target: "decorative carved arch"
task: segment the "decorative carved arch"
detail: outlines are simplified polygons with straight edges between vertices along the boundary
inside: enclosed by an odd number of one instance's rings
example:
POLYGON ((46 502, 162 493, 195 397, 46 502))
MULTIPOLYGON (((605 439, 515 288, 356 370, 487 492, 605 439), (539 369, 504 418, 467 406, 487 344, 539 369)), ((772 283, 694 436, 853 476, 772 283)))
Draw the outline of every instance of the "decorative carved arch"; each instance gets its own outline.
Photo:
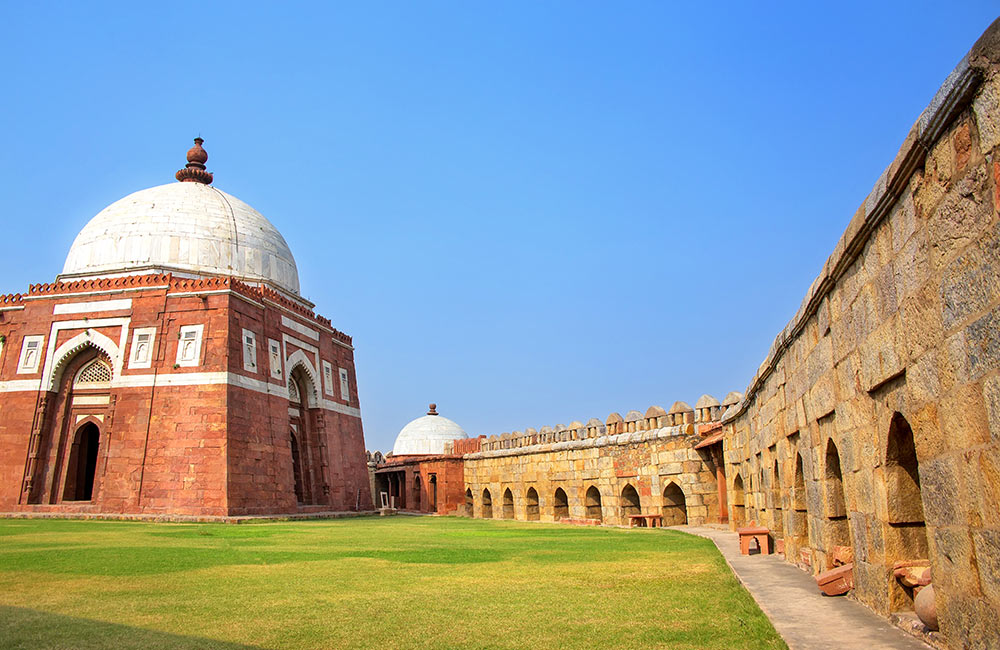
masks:
POLYGON ((287 381, 292 381, 292 375, 296 368, 301 367, 303 372, 307 379, 306 394, 304 398, 306 402, 305 406, 309 408, 317 408, 319 405, 319 385, 318 376, 316 370, 313 366, 308 357, 302 350, 297 350, 288 357, 285 364, 287 381))
POLYGON ((53 362, 47 377, 46 391, 54 391, 60 383, 64 369, 70 360, 85 347, 91 346, 107 355, 112 367, 112 382, 120 375, 120 350, 113 340, 92 328, 85 331, 75 336, 58 347, 52 356, 53 362))

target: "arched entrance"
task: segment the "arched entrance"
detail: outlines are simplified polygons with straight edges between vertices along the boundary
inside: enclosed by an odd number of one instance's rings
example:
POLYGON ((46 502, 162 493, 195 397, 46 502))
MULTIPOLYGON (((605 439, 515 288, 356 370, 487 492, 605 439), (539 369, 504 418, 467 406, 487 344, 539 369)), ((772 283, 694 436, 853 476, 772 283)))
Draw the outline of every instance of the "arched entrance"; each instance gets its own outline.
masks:
POLYGON ((74 435, 67 465, 67 473, 64 488, 63 501, 91 501, 93 497, 94 485, 96 473, 100 432, 96 424, 89 422, 79 428, 74 435))
MULTIPOLYGON (((311 378, 300 363, 290 371, 288 376, 289 414, 289 425, 292 433, 291 441, 295 446, 292 450, 292 472, 297 503, 301 505, 314 505, 324 503, 328 490, 320 460, 324 450, 322 443, 313 428, 310 412, 315 405, 315 388, 311 378)), ((398 508, 406 508, 406 487, 404 482, 398 486, 399 496, 398 508)))
POLYGON ((590 486, 585 493, 585 505, 586 517, 602 523, 603 520, 601 496, 599 490, 594 486, 590 486))
POLYGON ((471 488, 467 488, 465 495, 465 504, 467 516, 474 517, 474 501, 473 494, 471 488))
POLYGON ((641 507, 639 495, 635 488, 630 484, 626 484, 622 490, 620 497, 621 519, 621 523, 629 523, 629 517, 633 515, 637 515, 641 514, 641 507))
POLYGON ((553 515, 555 520, 558 521, 562 518, 569 518, 569 511, 568 498, 566 492, 561 488, 557 488, 554 493, 553 502, 553 515))
POLYGON ((99 495, 98 465, 100 460, 101 430, 105 425, 106 411, 110 402, 110 385, 113 375, 110 359, 103 352, 88 345, 83 347, 63 368, 62 376, 59 381, 60 394, 56 401, 56 409, 63 415, 51 424, 62 430, 53 442, 56 455, 49 499, 50 503, 94 501, 99 495))
POLYGON ((664 526, 679 525, 687 525, 686 500, 682 490, 677 484, 672 481, 668 483, 663 492, 662 513, 662 521, 664 526))
POLYGON ((492 507, 492 500, 491 495, 488 489, 484 489, 482 499, 482 518, 493 518, 492 507))
POLYGON ((416 473, 413 479, 413 502, 411 507, 416 510, 422 510, 421 495, 421 477, 419 473, 416 473))
POLYGON ((503 519, 514 519, 514 501, 511 490, 506 488, 503 495, 502 514, 503 519))
POLYGON ((539 501, 538 494, 534 487, 529 487, 526 493, 526 518, 530 521, 537 521, 540 517, 539 501))

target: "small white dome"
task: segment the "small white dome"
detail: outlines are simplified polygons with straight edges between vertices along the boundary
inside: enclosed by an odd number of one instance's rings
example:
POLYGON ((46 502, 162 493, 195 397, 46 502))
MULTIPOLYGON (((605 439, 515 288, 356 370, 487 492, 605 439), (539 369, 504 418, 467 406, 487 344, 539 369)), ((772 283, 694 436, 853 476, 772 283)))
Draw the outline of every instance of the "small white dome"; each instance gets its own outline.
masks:
POLYGON ((454 421, 436 414, 433 403, 429 414, 416 419, 405 425, 396 438, 393 449, 392 455, 434 454, 443 454, 445 450, 445 443, 460 439, 468 438, 466 432, 454 421))
POLYGON ((264 216, 242 201, 212 186, 196 182, 175 182, 135 192, 117 201, 98 213, 78 234, 66 259, 62 276, 67 279, 146 270, 150 272, 175 271, 197 275, 229 275, 255 282, 262 282, 296 296, 300 293, 297 269, 290 249, 281 234, 264 216))

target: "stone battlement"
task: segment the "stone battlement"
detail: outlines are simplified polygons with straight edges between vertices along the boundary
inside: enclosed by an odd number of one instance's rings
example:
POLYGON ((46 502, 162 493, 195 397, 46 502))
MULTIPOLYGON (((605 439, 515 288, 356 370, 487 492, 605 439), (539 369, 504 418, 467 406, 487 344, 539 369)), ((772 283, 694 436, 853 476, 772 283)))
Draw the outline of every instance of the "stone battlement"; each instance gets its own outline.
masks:
MULTIPOLYGON (((481 451, 465 454, 466 459, 481 459, 528 454, 542 453, 584 449, 609 446, 633 444, 663 439, 694 435, 698 434, 697 427, 690 425, 679 425, 660 428, 578 439, 569 439, 552 442, 539 442, 523 445, 516 444, 511 447, 488 447, 484 444, 481 451)), ((528 438, 523 436, 514 440, 515 444, 524 441, 528 438)), ((571 434, 571 431, 562 431, 563 435, 571 434)), ((719 428, 716 422, 714 428, 719 428)))
MULTIPOLYGON (((624 434, 658 431, 666 429, 676 430, 672 435, 692 435, 702 430, 710 423, 718 423, 727 409, 739 403, 743 396, 737 392, 730 392, 722 404, 710 395, 701 395, 694 408, 682 401, 676 401, 668 411, 657 405, 650 406, 643 414, 633 409, 624 416, 616 412, 609 414, 603 423, 594 417, 584 423, 575 420, 568 425, 544 426, 540 429, 528 428, 523 433, 519 431, 486 437, 480 435, 478 445, 466 446, 463 441, 457 441, 446 449, 446 453, 466 454, 470 453, 522 449, 529 450, 518 453, 532 453, 542 446, 580 441, 615 438, 624 434)), ((621 444, 604 442, 599 445, 610 444, 621 444)))

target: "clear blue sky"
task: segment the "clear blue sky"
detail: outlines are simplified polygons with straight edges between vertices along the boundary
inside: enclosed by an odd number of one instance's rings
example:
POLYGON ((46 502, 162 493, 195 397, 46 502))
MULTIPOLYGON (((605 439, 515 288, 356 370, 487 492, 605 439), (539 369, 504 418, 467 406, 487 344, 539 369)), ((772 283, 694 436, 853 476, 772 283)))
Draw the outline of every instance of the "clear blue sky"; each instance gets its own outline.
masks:
POLYGON ((55 278, 77 231, 104 206, 133 191, 170 181, 194 135, 204 136, 216 185, 253 205, 281 230, 296 256, 304 295, 354 339, 367 444, 388 451, 399 429, 432 402, 474 436, 597 417, 744 389, 774 338, 794 312, 851 217, 945 77, 997 14, 996 2, 838 2, 825 11, 812 3, 512 2, 246 3, 26 3, 3 0, 0 38, 5 71, 0 110, 6 146, 0 161, 0 293, 55 278))

